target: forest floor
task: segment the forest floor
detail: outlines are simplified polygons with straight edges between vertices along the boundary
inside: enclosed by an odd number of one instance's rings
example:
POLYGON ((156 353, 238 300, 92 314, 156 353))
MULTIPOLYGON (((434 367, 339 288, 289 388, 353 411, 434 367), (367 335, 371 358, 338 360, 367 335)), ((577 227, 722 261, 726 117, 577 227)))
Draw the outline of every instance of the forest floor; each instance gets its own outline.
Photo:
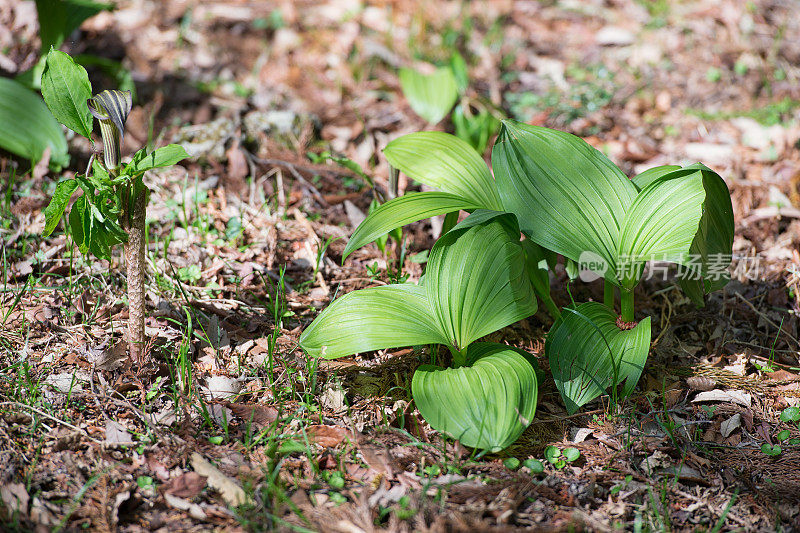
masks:
MULTIPOLYGON (((0 313, 0 531, 434 531, 469 530, 800 531, 800 428, 779 415, 800 401, 800 20, 797 1, 781 0, 462 2, 376 2, 119 0, 117 9, 89 19, 62 49, 119 61, 137 91, 122 153, 129 154, 146 143, 182 142, 193 158, 169 170, 149 173, 148 362, 140 366, 129 361, 123 336, 127 317, 120 249, 109 263, 78 254, 62 225, 45 240, 43 209, 62 175, 0 154, 0 240, 3 244, 0 313), (380 150, 399 135, 431 128, 410 109, 398 83, 397 68, 422 61, 445 62, 456 48, 469 61, 470 95, 483 97, 515 119, 573 132, 604 152, 630 176, 653 165, 702 161, 723 176, 731 189, 736 225, 732 281, 697 310, 670 281, 646 280, 637 290, 638 317, 653 316, 653 345, 635 394, 617 406, 604 396, 568 417, 552 379, 542 381, 535 420, 519 440, 501 454, 480 456, 431 430, 413 407, 408 386, 413 372, 429 355, 406 348, 330 361, 309 360, 296 345, 300 333, 333 298, 354 289, 417 278, 441 223, 425 221, 406 228, 405 248, 366 246, 341 263, 346 240, 369 207, 373 191, 357 174, 318 155, 327 150, 353 159, 385 188, 390 170, 380 150), (546 446, 578 449, 581 457, 565 465, 542 459, 546 446), (515 467, 510 458, 543 460, 544 472, 515 467)), ((0 0, 0 75, 14 75, 35 65, 40 51, 34 1, 0 0)), ((553 320, 543 311, 490 337, 534 352, 547 371, 542 342, 553 320)), ((91 147, 77 138, 70 140, 71 169, 85 169, 91 147)), ((575 300, 602 299, 602 285, 575 283, 569 288, 575 300)), ((560 266, 551 282, 557 304, 568 304, 567 276, 560 266)), ((89 68, 94 88, 116 88, 120 78, 89 68)), ((419 188, 401 178, 401 190, 419 188)), ((453 131, 448 118, 437 129, 453 131)))

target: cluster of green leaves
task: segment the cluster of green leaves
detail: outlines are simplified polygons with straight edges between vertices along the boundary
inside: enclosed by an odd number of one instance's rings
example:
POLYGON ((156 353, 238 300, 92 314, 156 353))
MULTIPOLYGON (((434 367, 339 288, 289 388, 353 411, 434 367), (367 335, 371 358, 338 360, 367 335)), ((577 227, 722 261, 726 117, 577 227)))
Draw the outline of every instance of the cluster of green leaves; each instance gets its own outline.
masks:
MULTIPOLYGON (((435 343, 450 346, 456 368, 441 371, 433 380, 420 368, 412 391, 422 414, 435 427, 473 446, 492 450, 507 445, 520 428, 506 423, 516 411, 520 423, 531 421, 520 408, 516 391, 522 382, 475 380, 454 373, 466 364, 475 376, 476 361, 462 351, 477 338, 532 313, 537 295, 556 319, 545 346, 554 379, 570 414, 611 387, 629 395, 637 383, 649 352, 650 317, 634 323, 633 292, 649 259, 670 262, 686 267, 679 285, 700 306, 706 293, 721 287, 728 279, 712 277, 712 258, 732 253, 733 218, 729 192, 722 178, 703 165, 656 167, 629 180, 611 161, 580 138, 559 131, 505 121, 492 154, 494 177, 479 154, 467 142, 441 132, 419 132, 396 139, 384 150, 389 163, 413 179, 439 190, 406 195, 389 201, 374 210, 354 232, 345 249, 344 257, 394 228, 433 216, 466 210, 473 213, 435 244, 422 286, 398 285, 354 292, 331 304, 301 336, 301 346, 311 353, 332 358, 382 348, 435 343), (557 253, 573 266, 591 256, 590 271, 606 281, 606 301, 573 304, 561 312, 550 297, 549 270, 554 267, 557 253), (468 280, 478 279, 489 290, 508 275, 500 272, 513 272, 529 281, 508 291, 468 290, 468 280), (448 328, 457 317, 459 324, 479 323, 485 326, 477 336, 455 337, 448 328), (497 246, 513 245, 515 255, 497 271, 497 246), (507 429, 488 440, 474 437, 487 424, 507 429), (621 295, 621 318, 614 309, 614 289, 621 295), (491 404, 496 421, 483 420, 491 404), (497 223, 506 229, 506 240, 499 238, 497 223), (512 303, 525 313, 507 313, 512 303), (445 261, 457 251, 460 261, 445 261), (446 300, 452 307, 436 307, 446 300), (519 242, 520 229, 527 239, 519 242)), ((527 376, 521 357, 519 365, 508 370, 527 376)))
POLYGON ((536 305, 524 267, 524 252, 519 241, 519 229, 513 216, 493 211, 479 210, 439 239, 432 249, 424 279, 420 284, 394 284, 352 292, 333 302, 302 334, 299 344, 310 354, 327 358, 335 358, 366 351, 412 345, 445 345, 453 355, 454 368, 424 366, 417 369, 412 382, 412 392, 419 409, 428 422, 470 446, 493 450, 502 449, 515 440, 532 419, 535 410, 537 384, 534 369, 524 353, 504 345, 479 343, 473 341, 535 313, 536 305))
POLYGON ((432 125, 437 124, 452 110, 451 116, 456 136, 468 143, 480 153, 484 152, 491 138, 498 130, 500 126, 496 111, 487 102, 466 96, 469 83, 467 63, 457 51, 451 57, 449 64, 438 68, 432 74, 426 74, 410 68, 401 69, 399 75, 402 90, 413 110, 432 125))
POLYGON ((123 227, 121 218, 132 209, 128 204, 137 191, 144 187, 141 176, 148 170, 172 165, 188 156, 180 145, 170 145, 148 153, 143 149, 137 152, 129 163, 121 164, 120 144, 124 133, 124 123, 131 108, 130 95, 119 91, 105 91, 93 97, 92 90, 86 71, 67 54, 52 49, 47 58, 42 78, 42 93, 52 116, 66 127, 92 141, 93 115, 100 123, 104 147, 103 162, 93 159, 87 172, 58 182, 50 203, 45 210, 46 221, 44 236, 51 234, 60 220, 74 192, 79 188, 84 192, 71 207, 69 222, 73 239, 82 253, 106 259, 110 257, 112 246, 127 241, 127 234, 123 227))

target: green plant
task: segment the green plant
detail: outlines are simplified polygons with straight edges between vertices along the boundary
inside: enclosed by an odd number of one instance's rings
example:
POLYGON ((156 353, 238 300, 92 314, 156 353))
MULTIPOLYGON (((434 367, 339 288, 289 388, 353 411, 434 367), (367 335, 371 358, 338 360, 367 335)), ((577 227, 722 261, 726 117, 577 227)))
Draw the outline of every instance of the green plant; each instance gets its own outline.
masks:
POLYGON ((77 133, 91 140, 93 117, 99 121, 103 145, 103 162, 92 157, 86 172, 69 179, 59 181, 50 203, 45 210, 46 224, 43 234, 47 236, 55 229, 76 189, 80 188, 83 192, 70 209, 69 220, 73 240, 83 254, 90 254, 102 259, 109 259, 113 245, 124 243, 127 270, 129 315, 128 336, 130 355, 135 362, 142 358, 145 341, 145 297, 144 288, 145 266, 145 218, 149 192, 143 181, 144 172, 154 168, 172 166, 188 156, 180 145, 170 145, 148 153, 144 149, 138 150, 128 164, 122 163, 121 148, 125 122, 131 107, 130 93, 116 91, 103 91, 93 97, 87 73, 66 54, 52 49, 47 57, 42 79, 42 91, 46 104, 57 120, 77 133))
POLYGON ((523 466, 529 469, 532 474, 536 474, 544 472, 544 467, 541 461, 534 459, 527 459, 523 462, 523 466))
POLYGON ((800 407, 795 406, 791 406, 786 408, 781 412, 780 416, 780 420, 784 422, 800 422, 800 407))
POLYGON ((352 292, 333 302, 300 336, 300 346, 312 355, 333 358, 374 350, 411 345, 446 345, 452 354, 453 368, 424 365, 415 372, 412 382, 412 395, 421 413, 432 426, 469 446, 496 451, 510 445, 532 420, 536 405, 537 385, 534 369, 524 352, 499 344, 472 342, 536 311, 536 302, 524 269, 524 252, 519 242, 519 229, 512 215, 482 210, 476 212, 439 239, 432 249, 424 278, 419 285, 399 284, 370 288, 352 292))
POLYGON ((782 453, 782 449, 780 445, 771 445, 767 443, 763 443, 761 447, 761 451, 765 454, 771 456, 777 456, 782 453))
POLYGON ((490 103, 481 99, 467 96, 469 82, 467 63, 457 51, 451 57, 449 65, 437 68, 433 73, 427 74, 408 68, 400 69, 399 76, 401 87, 406 98, 414 111, 432 125, 438 124, 452 109, 451 117, 455 130, 456 136, 468 143, 480 153, 484 152, 490 139, 499 130, 500 122, 497 117, 501 114, 490 103))
POLYGON ((650 347, 650 317, 635 323, 634 294, 648 260, 679 264, 678 285, 700 307, 706 294, 727 284, 733 237, 733 217, 729 190, 720 176, 700 163, 683 168, 671 165, 653 168, 629 180, 607 157, 579 138, 563 132, 505 121, 492 154, 494 177, 474 148, 453 136, 437 132, 414 133, 392 141, 384 152, 391 165, 412 178, 440 190, 404 195, 380 206, 355 230, 344 251, 344 256, 396 227, 436 215, 483 209, 513 213, 526 240, 524 259, 533 290, 556 320, 548 335, 546 349, 560 393, 571 412, 609 388, 624 382, 623 394, 630 394, 639 379, 650 347), (563 315, 551 300, 548 273, 558 253, 564 257, 569 275, 588 281, 604 278, 604 304, 590 302, 570 306, 563 315), (615 313, 617 290, 620 295, 620 314, 615 313))

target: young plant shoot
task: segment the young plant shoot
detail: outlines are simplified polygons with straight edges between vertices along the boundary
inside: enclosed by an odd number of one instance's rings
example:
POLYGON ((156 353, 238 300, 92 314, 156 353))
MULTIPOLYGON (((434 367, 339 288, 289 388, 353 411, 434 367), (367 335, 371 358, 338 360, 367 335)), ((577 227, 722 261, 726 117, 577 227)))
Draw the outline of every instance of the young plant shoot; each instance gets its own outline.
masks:
POLYGON ((147 154, 144 148, 136 152, 129 164, 122 163, 121 150, 126 120, 132 104, 129 92, 107 90, 93 96, 87 72, 66 53, 50 50, 42 77, 42 94, 49 109, 60 123, 91 141, 93 117, 99 121, 103 146, 103 162, 92 157, 85 174, 77 174, 72 178, 59 181, 50 203, 45 211, 46 221, 44 236, 51 234, 61 218, 74 192, 79 188, 84 192, 74 203, 68 216, 73 240, 83 254, 90 253, 98 258, 110 260, 112 246, 124 242, 127 273, 129 314, 128 340, 131 359, 139 363, 143 358, 145 343, 145 220, 149 191, 143 182, 144 172, 154 168, 172 166, 188 156, 180 145, 168 145, 147 154))
MULTIPOLYGON (((555 320, 545 346, 556 384, 570 413, 610 388, 625 382, 621 393, 629 394, 639 380, 650 346, 650 317, 636 322, 633 294, 648 260, 679 264, 678 284, 698 306, 703 306, 705 295, 724 286, 728 279, 725 271, 731 259, 734 224, 729 190, 720 176, 700 163, 685 167, 669 166, 655 167, 629 180, 606 156, 576 136, 547 128, 531 126, 505 120, 492 153, 493 176, 478 153, 464 141, 442 132, 419 132, 396 139, 384 151, 391 165, 415 180, 440 190, 408 194, 391 200, 369 214, 350 237, 344 256, 399 226, 437 215, 485 209, 512 214, 526 238, 520 260, 531 282, 531 287, 555 320), (587 280, 604 278, 604 304, 589 302, 559 310, 550 296, 549 270, 554 267, 556 253, 564 257, 569 275, 587 280), (615 312, 615 290, 620 290, 620 315, 615 312)), ((403 345, 416 344, 410 338, 403 345)), ((488 246, 488 241, 473 245, 488 246)))

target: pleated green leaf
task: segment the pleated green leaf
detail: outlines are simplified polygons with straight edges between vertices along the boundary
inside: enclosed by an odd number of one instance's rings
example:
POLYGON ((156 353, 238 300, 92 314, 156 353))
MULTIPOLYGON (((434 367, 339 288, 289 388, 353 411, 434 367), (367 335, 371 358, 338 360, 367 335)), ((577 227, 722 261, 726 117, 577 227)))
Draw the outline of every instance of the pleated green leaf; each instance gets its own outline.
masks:
POLYGON ((556 321, 546 339, 545 348, 555 382, 569 413, 574 413, 583 405, 604 393, 607 388, 625 383, 621 393, 626 396, 633 390, 639 379, 648 355, 651 337, 650 317, 645 318, 631 330, 622 330, 616 325, 617 315, 600 302, 589 302, 577 306, 575 309, 565 308, 560 319, 556 321))
POLYGON ((74 62, 72 58, 66 53, 51 49, 47 56, 44 70, 42 76, 41 89, 44 100, 54 117, 68 128, 87 138, 91 138, 92 126, 92 116, 86 104, 87 99, 91 98, 91 86, 85 69, 74 62))
POLYGON ((391 200, 381 205, 367 215, 365 220, 359 225, 351 236, 343 253, 343 260, 347 258, 352 252, 397 228, 411 223, 438 215, 460 210, 471 210, 481 207, 481 205, 453 194, 435 191, 412 193, 391 200))
POLYGON ((702 219, 690 249, 694 261, 686 268, 687 272, 679 277, 679 285, 698 307, 704 306, 704 295, 724 287, 730 279, 727 269, 731 261, 734 232, 734 222, 730 191, 722 178, 716 173, 701 164, 686 168, 698 168, 702 171, 705 196, 702 219))
POLYGON ((409 134, 398 138, 389 143, 383 152, 390 164, 418 182, 461 197, 486 209, 502 210, 501 204, 494 179, 480 154, 469 144, 453 135, 441 132, 428 131, 409 134))
POLYGON ((525 274, 524 256, 513 216, 508 214, 479 211, 480 224, 473 226, 470 217, 437 241, 430 254, 424 285, 393 285, 356 291, 336 300, 301 334, 300 346, 312 355, 333 358, 373 350, 430 343, 443 344, 461 351, 474 340, 533 314, 536 310, 536 302, 530 283, 525 274))
POLYGON ((458 97, 458 89, 457 82, 450 68, 439 68, 433 74, 427 75, 410 68, 401 68, 399 74, 400 83, 404 94, 413 110, 421 117, 433 125, 439 122, 450 112, 458 97))
POLYGON ((309 325, 300 337, 299 345, 310 354, 329 359, 375 350, 423 344, 446 343, 447 339, 443 337, 437 328, 423 287, 407 284, 368 288, 352 292, 336 300, 309 325))
POLYGON ((662 165, 664 166, 659 166, 648 169, 637 175, 631 180, 636 187, 638 192, 657 179, 669 173, 680 169, 681 167, 677 165, 662 165))
POLYGON ((16 81, 0 77, 0 125, 0 147, 29 161, 38 162, 46 148, 50 147, 50 166, 58 170, 69 163, 69 156, 67 152, 67 145, 62 129, 40 97, 16 81))
POLYGON ((601 153, 581 139, 568 133, 505 120, 492 153, 492 163, 504 210, 514 213, 518 218, 522 231, 539 245, 578 262, 583 252, 593 252, 605 260, 611 273, 616 271, 617 244, 626 213, 636 196, 636 187, 618 168, 601 153))
POLYGON ((638 284, 639 274, 636 265, 649 261, 663 261, 687 265, 690 260, 690 248, 698 232, 704 209, 705 193, 702 170, 696 169, 683 169, 662 176, 654 180, 639 193, 627 213, 617 253, 619 267, 618 278, 627 290, 638 284))
POLYGON ((513 215, 489 212, 490 219, 482 224, 471 226, 470 218, 483 216, 487 211, 477 211, 463 222, 438 240, 429 256, 425 285, 432 312, 440 329, 452 347, 460 350, 481 337, 535 313, 537 308, 532 286, 525 270, 525 255, 519 240, 519 232, 513 215))
POLYGON ((470 347, 471 366, 446 369, 430 365, 421 366, 416 370, 412 382, 412 394, 416 405, 423 417, 433 428, 459 440, 464 445, 493 452, 499 451, 509 446, 518 438, 533 419, 535 413, 538 389, 535 371, 523 352, 502 344, 476 343, 470 347))

